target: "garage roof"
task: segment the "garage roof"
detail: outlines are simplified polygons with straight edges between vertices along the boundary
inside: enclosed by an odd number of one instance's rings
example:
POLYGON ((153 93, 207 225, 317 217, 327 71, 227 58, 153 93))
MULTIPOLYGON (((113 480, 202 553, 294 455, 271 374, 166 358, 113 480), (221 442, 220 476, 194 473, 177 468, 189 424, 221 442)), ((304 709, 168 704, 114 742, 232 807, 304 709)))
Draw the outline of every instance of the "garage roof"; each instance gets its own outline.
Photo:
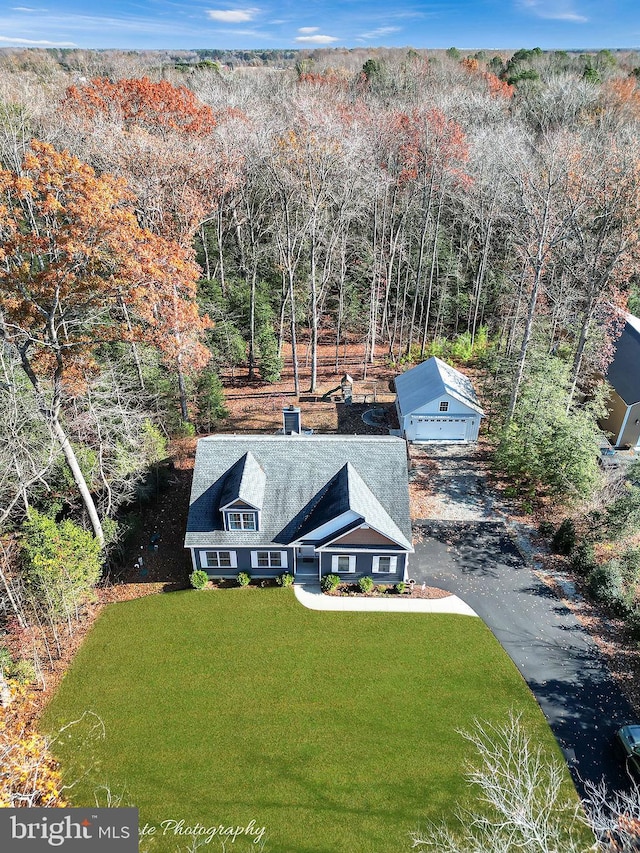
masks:
POLYGON ((483 412, 472 384, 465 375, 436 357, 432 357, 404 373, 397 376, 395 380, 398 406, 402 415, 409 414, 421 408, 445 394, 450 395, 483 416, 483 412))

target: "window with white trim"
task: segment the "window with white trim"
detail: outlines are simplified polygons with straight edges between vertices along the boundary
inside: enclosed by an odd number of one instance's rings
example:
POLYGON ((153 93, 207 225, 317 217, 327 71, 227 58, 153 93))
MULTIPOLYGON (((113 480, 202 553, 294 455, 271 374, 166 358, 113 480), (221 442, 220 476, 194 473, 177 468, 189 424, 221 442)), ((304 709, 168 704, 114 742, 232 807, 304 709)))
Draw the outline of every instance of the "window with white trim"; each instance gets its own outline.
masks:
POLYGON ((449 402, 447 401, 441 401, 439 405, 439 411, 442 412, 447 412, 449 409, 449 402))
POLYGON ((235 551, 205 551, 202 556, 202 560, 204 568, 218 569, 233 568, 237 568, 237 557, 235 551))
POLYGON ((356 555, 332 555, 332 573, 351 573, 356 571, 356 555))
POLYGON ((239 512, 235 511, 226 513, 227 525, 227 530, 234 531, 246 530, 255 531, 258 529, 257 524, 257 512, 239 512))
POLYGON ((287 568, 287 551, 251 551, 251 562, 252 568, 287 568))
POLYGON ((386 574, 395 572, 397 565, 397 556, 385 555, 377 555, 373 557, 373 562, 372 569, 373 573, 382 573, 386 574))

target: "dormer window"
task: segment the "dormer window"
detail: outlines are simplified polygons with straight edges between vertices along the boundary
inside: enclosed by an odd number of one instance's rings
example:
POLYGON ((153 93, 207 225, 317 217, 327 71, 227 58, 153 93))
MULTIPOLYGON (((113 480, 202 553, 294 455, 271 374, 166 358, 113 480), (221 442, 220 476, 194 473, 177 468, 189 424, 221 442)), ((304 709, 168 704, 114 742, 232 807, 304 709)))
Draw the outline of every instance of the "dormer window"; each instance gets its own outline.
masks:
POLYGON ((255 531, 258 529, 257 512, 247 511, 240 512, 238 511, 229 511, 225 513, 226 519, 226 529, 230 531, 255 531))

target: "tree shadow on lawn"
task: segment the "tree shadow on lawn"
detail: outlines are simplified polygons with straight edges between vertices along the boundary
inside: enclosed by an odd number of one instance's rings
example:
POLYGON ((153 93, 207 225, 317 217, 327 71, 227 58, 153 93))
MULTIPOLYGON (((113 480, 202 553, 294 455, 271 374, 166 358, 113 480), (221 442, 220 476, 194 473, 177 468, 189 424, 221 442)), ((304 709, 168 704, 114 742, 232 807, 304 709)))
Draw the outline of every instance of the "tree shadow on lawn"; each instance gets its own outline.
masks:
MULTIPOLYGON (((269 826, 259 815, 269 812, 292 812, 303 816, 305 812, 318 814, 318 823, 327 823, 339 826, 348 825, 349 829, 337 832, 343 838, 349 831, 353 836, 350 849, 354 851, 366 848, 400 852, 408 848, 411 830, 415 829, 424 812, 423 796, 428 797, 427 779, 423 791, 417 790, 414 781, 394 782, 394 801, 398 806, 372 806, 370 799, 384 800, 389 781, 381 777, 376 782, 372 797, 359 801, 353 797, 354 783, 332 780, 330 787, 327 782, 312 779, 313 764, 310 765, 310 774, 305 773, 299 760, 270 756, 255 752, 249 759, 250 766, 255 767, 259 776, 265 773, 285 783, 282 799, 251 795, 246 801, 234 798, 228 800, 216 797, 216 809, 250 808, 256 812, 256 822, 267 825, 266 835, 269 836, 269 826), (398 832, 397 844, 390 845, 388 829, 390 822, 407 828, 398 832), (372 837, 371 819, 377 820, 380 828, 378 838, 372 837), (358 840, 362 838, 362 848, 358 840)), ((296 835, 295 853, 335 853, 336 848, 329 838, 325 841, 311 836, 306 844, 296 835)), ((290 853, 292 847, 286 836, 280 841, 272 835, 268 839, 268 849, 274 853, 290 853)), ((289 835, 286 828, 282 834, 289 835)))

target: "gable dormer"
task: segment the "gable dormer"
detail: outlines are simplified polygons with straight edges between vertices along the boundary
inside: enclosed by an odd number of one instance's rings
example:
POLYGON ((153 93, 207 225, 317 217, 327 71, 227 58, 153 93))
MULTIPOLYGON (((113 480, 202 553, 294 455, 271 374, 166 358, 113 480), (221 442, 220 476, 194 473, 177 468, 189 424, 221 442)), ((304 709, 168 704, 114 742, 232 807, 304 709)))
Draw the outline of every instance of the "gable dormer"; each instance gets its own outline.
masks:
POLYGON ((224 529, 228 531, 258 531, 260 527, 260 518, 263 506, 266 477, 264 470, 249 450, 231 467, 227 473, 220 497, 219 507, 222 517, 224 529))
POLYGON ((300 544, 306 542, 326 543, 334 538, 332 534, 341 535, 347 531, 362 527, 370 528, 391 543, 412 551, 411 541, 404 535, 372 492, 351 463, 347 462, 332 478, 318 495, 316 503, 296 531, 291 544, 300 544))

